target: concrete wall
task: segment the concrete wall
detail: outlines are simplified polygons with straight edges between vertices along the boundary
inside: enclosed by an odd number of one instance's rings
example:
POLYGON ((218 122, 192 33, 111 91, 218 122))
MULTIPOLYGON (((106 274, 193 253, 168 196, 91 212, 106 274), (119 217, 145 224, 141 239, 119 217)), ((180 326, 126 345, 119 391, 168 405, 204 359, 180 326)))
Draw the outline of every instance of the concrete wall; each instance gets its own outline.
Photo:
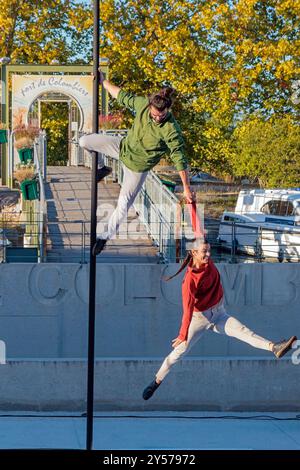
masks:
MULTIPOLYGON (((181 276, 168 283, 161 281, 162 275, 174 273, 178 266, 119 264, 97 264, 97 313, 95 385, 95 409, 128 410, 300 410, 298 385, 300 377, 300 365, 293 364, 290 357, 277 361, 270 352, 256 350, 234 339, 208 332, 194 348, 189 356, 175 367, 149 402, 144 402, 141 397, 143 388, 151 381, 163 358, 170 351, 172 338, 177 335, 181 317, 181 276)), ((85 410, 86 381, 87 324, 88 318, 88 265, 64 264, 31 265, 27 264, 1 264, 0 269, 0 341, 5 342, 8 360, 7 365, 0 365, 0 410, 85 410)), ((300 337, 300 264, 219 264, 219 268, 225 292, 228 311, 263 336, 276 340, 295 334, 300 337)))
MULTIPOLYGON (((290 360, 235 358, 227 358, 190 358, 182 360, 167 377, 151 399, 146 402, 142 399, 142 391, 152 378, 160 363, 157 359, 146 358, 134 359, 130 358, 98 360, 95 365, 95 410, 174 410, 251 411, 300 411, 299 396, 300 366, 293 365, 290 360)), ((80 360, 52 360, 36 361, 13 361, 4 366, 0 366, 0 410, 25 410, 48 411, 52 410, 85 411, 86 385, 86 363, 80 360)))
MULTIPOLYGON (((0 269, 0 340, 5 341, 8 358, 85 358, 87 349, 88 295, 89 265, 69 264, 1 264, 0 269)), ((175 272, 177 265, 97 264, 96 355, 102 357, 163 357, 169 352, 172 338, 177 335, 181 318, 181 276, 167 283, 161 280, 161 276, 175 272)), ((277 340, 292 334, 300 334, 300 264, 286 264, 219 264, 228 312, 263 336, 277 340)), ((208 332, 191 352, 191 356, 269 356, 268 352, 258 351, 234 339, 208 332)))

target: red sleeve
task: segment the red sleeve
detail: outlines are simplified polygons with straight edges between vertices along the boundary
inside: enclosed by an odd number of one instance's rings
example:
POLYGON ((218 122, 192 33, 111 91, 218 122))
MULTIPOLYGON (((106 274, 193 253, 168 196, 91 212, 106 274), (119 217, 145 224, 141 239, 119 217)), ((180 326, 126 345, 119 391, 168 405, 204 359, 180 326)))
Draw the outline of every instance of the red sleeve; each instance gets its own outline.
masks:
POLYGON ((204 231, 197 211, 197 207, 195 202, 193 202, 188 204, 188 208, 190 215, 191 222, 193 231, 196 238, 203 238, 204 236, 204 231))
POLYGON ((194 282, 188 275, 183 283, 182 290, 183 314, 181 326, 178 337, 179 340, 185 341, 188 335, 188 331, 191 321, 193 313, 195 301, 195 297, 196 287, 194 282))

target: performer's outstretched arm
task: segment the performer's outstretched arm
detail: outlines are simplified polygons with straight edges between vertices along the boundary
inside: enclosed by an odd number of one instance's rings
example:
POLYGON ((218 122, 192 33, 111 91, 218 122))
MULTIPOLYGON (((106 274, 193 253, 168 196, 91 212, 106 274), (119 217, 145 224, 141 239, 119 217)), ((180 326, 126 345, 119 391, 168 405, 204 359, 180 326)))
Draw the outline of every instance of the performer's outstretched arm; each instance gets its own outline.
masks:
POLYGON ((121 88, 113 84, 106 79, 105 78, 101 70, 99 70, 100 74, 100 83, 111 96, 116 99, 121 89, 121 88))
POLYGON ((187 203, 193 203, 191 202, 195 201, 195 194, 191 192, 189 177, 189 173, 187 169, 185 169, 178 172, 182 181, 183 187, 184 196, 185 196, 187 203))

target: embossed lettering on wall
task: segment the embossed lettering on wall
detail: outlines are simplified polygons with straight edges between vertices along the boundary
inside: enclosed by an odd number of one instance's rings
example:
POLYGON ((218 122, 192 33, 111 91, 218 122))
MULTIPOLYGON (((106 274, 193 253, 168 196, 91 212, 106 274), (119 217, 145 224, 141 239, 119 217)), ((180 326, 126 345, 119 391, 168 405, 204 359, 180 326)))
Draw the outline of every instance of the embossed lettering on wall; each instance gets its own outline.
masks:
POLYGON ((130 265, 124 266, 125 272, 125 305, 139 302, 140 303, 150 303, 157 300, 160 294, 159 284, 160 280, 160 265, 130 265))
POLYGON ((3 296, 2 292, 3 292, 2 275, 1 274, 0 279, 0 306, 3 306, 3 296))
POLYGON ((180 265, 175 263, 169 265, 162 268, 160 278, 160 286, 162 298, 167 302, 176 306, 180 306, 182 302, 181 295, 181 286, 184 275, 184 273, 180 273, 177 277, 169 281, 164 281, 164 277, 167 277, 173 275, 179 269, 180 265))
POLYGON ((66 284, 66 280, 59 266, 45 265, 47 266, 35 265, 32 269, 29 275, 28 284, 29 291, 34 299, 41 304, 49 306, 55 306, 61 303, 64 299, 68 290, 68 286, 66 284))
POLYGON ((289 283, 293 288, 293 301, 295 302, 299 302, 300 298, 300 266, 299 269, 295 270, 296 271, 293 277, 293 278, 288 281, 289 283))
MULTIPOLYGON (((120 273, 118 273, 119 268, 115 265, 103 265, 97 264, 96 289, 96 305, 107 305, 112 302, 112 300, 119 296, 123 296, 120 286, 120 273)), ((88 303, 89 295, 89 269, 88 265, 82 265, 78 270, 75 277, 75 291, 79 298, 86 304, 88 303)))
POLYGON ((299 265, 295 264, 291 265, 285 264, 264 264, 263 267, 262 304, 268 306, 287 306, 287 305, 299 302, 300 290, 300 272, 299 265))
POLYGON ((226 303, 230 305, 234 305, 238 304, 242 305, 246 305, 246 281, 248 281, 248 277, 245 272, 245 271, 241 265, 231 265, 219 264, 218 267, 221 277, 222 284, 224 289, 224 295, 226 303))

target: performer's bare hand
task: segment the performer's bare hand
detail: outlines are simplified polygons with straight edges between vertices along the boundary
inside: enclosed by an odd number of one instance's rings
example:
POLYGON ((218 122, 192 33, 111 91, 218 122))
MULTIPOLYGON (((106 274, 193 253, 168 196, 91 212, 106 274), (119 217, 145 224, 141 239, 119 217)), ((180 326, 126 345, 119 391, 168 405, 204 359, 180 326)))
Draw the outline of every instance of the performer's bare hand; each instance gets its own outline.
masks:
POLYGON ((194 191, 193 193, 189 187, 186 187, 184 190, 184 196, 187 203, 191 203, 195 201, 196 201, 196 195, 194 191))
POLYGON ((103 73, 99 67, 100 80, 100 84, 102 85, 104 80, 105 80, 104 74, 103 73))
MULTIPOLYGON (((99 69, 101 68, 98 69, 99 73, 99 82, 101 86, 102 84, 105 79, 105 78, 101 70, 99 69)), ((96 77, 95 76, 92 72, 91 75, 93 79, 94 81, 96 77)))
POLYGON ((180 344, 185 342, 178 338, 176 338, 172 340, 172 347, 175 348, 180 345, 180 344))

